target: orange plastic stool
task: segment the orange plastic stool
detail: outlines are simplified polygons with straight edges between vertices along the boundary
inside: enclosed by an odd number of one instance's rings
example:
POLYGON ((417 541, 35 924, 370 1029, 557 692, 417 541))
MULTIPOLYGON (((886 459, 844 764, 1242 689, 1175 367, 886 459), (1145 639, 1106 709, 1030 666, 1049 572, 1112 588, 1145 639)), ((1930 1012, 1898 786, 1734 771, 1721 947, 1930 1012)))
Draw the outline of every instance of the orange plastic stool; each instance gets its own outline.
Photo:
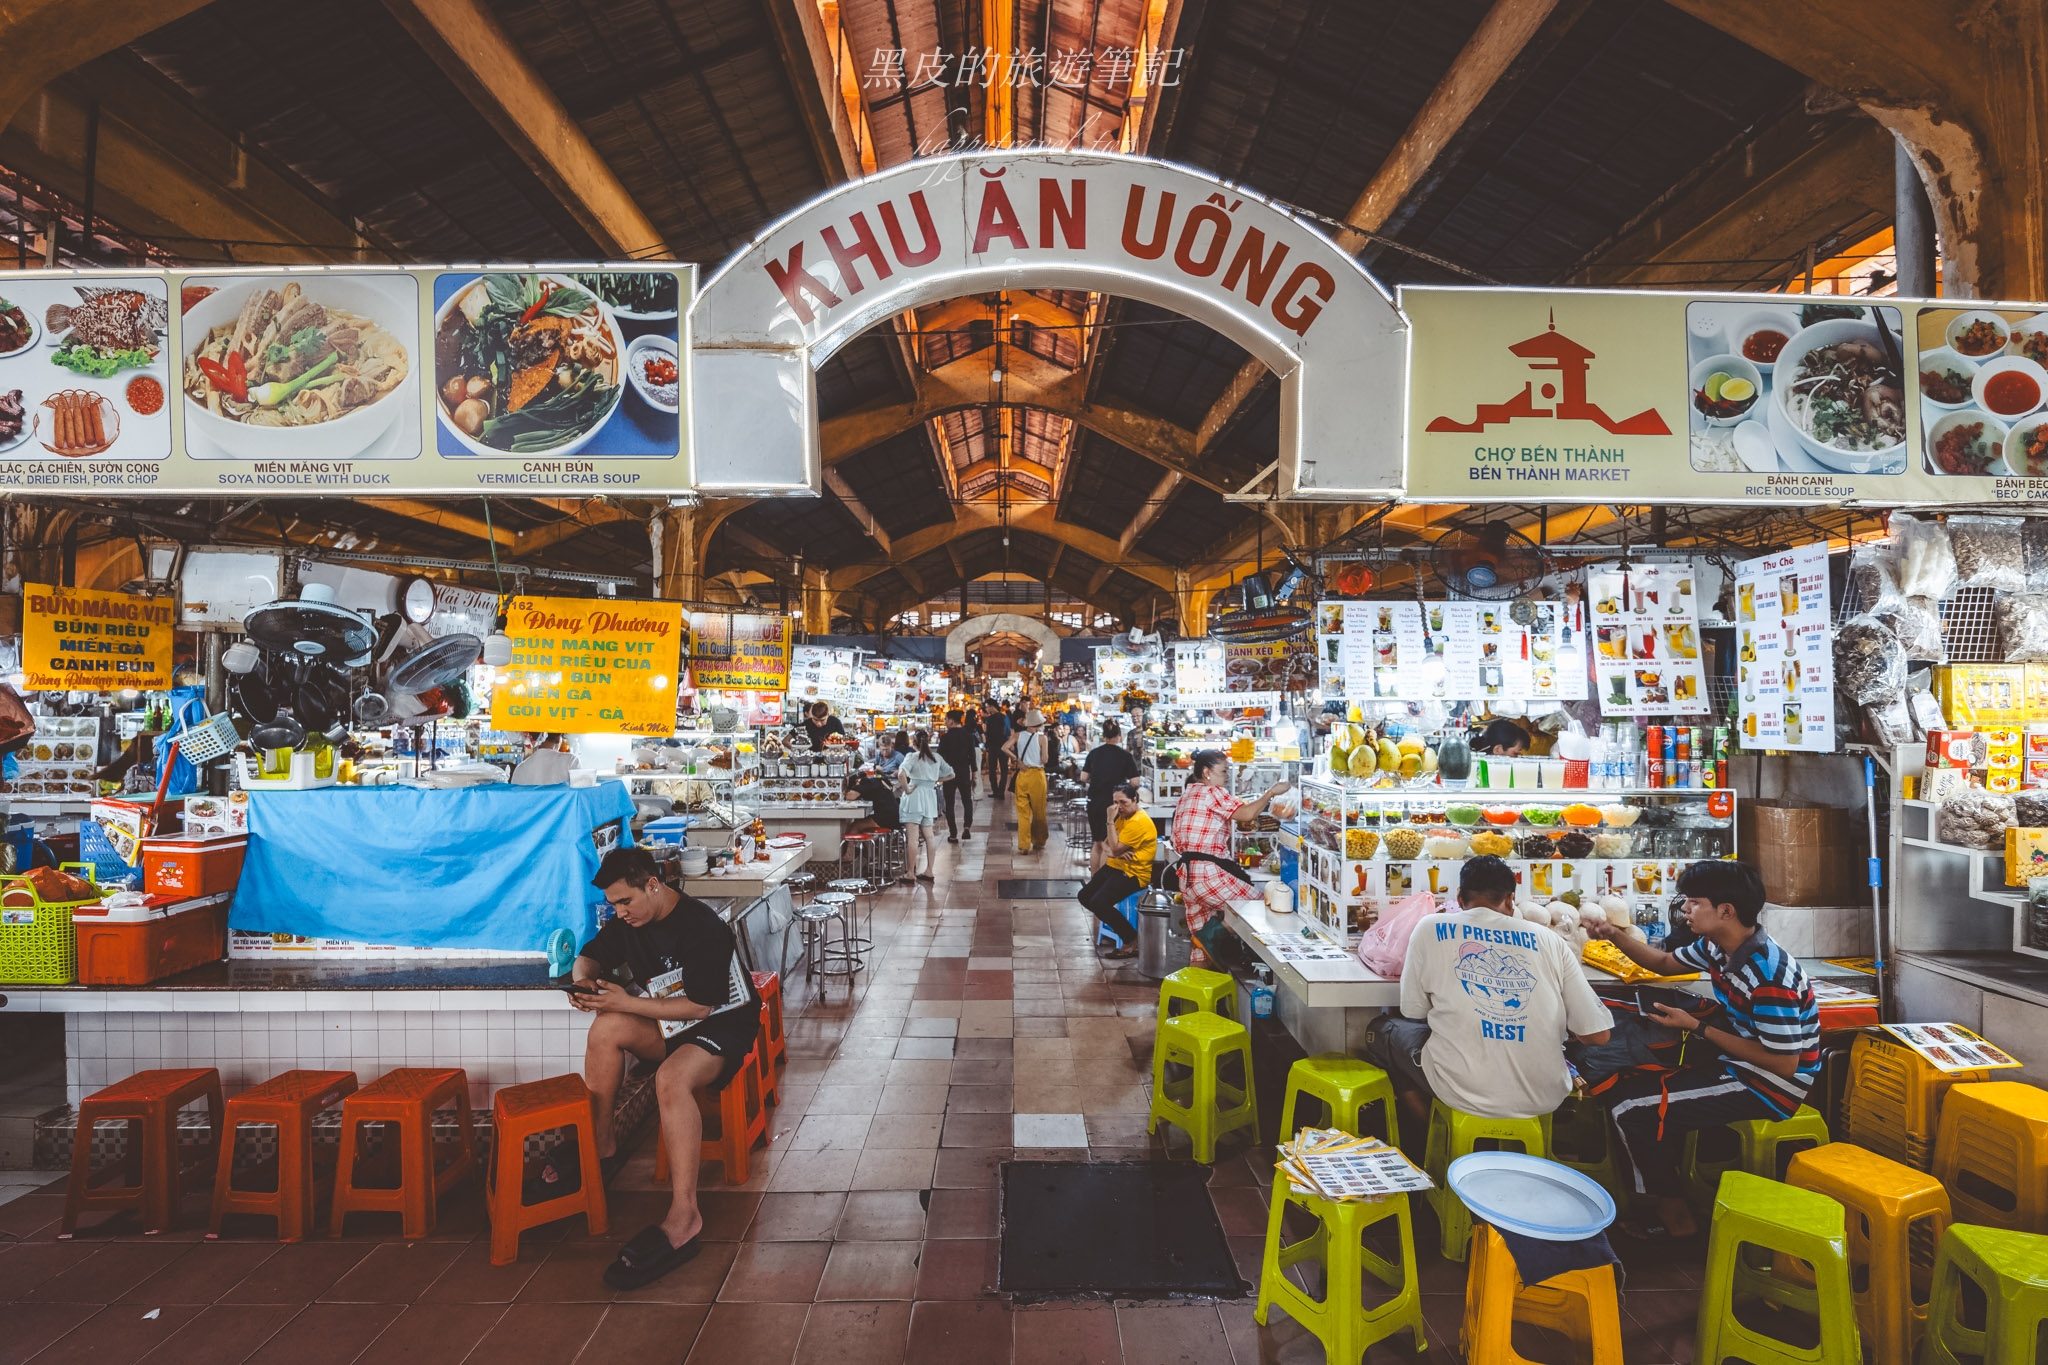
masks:
POLYGON ((486 1195, 491 1221, 491 1264, 501 1266, 516 1262, 521 1231, 581 1212, 586 1216, 588 1232, 595 1237, 608 1231, 608 1212, 594 1136, 594 1099, 579 1076, 571 1074, 498 1089, 493 1100, 493 1143, 486 1195), (576 1128, 581 1178, 575 1191, 531 1205, 523 1204, 525 1138, 564 1127, 576 1128))
POLYGON ((353 1071, 291 1070, 244 1091, 227 1101, 225 1128, 216 1171, 208 1239, 218 1238, 226 1213, 249 1213, 275 1218, 280 1242, 300 1242, 316 1223, 316 1176, 312 1160, 312 1128, 315 1116, 357 1088, 357 1077, 353 1071), (274 1125, 277 1135, 277 1179, 275 1191, 233 1189, 232 1174, 235 1137, 241 1125, 274 1125))
POLYGON ((474 1130, 465 1071, 459 1068, 398 1068, 384 1075, 343 1101, 339 1158, 335 1177, 330 1236, 341 1236, 348 1213, 366 1211, 401 1213, 403 1236, 415 1240, 430 1235, 436 1223, 438 1199, 477 1170, 474 1130), (355 1180, 359 1129, 366 1122, 386 1125, 388 1141, 397 1142, 401 1180, 396 1188, 359 1187, 355 1180), (451 1102, 456 1107, 460 1134, 453 1159, 437 1173, 433 1126, 435 1110, 451 1102))
MULTIPOLYGON (((718 1161, 723 1167, 728 1185, 743 1185, 749 1178, 751 1149, 757 1140, 764 1144, 773 1141, 767 1123, 761 1067, 759 1063, 760 1047, 758 1041, 739 1071, 713 1101, 698 1100, 700 1111, 706 1118, 717 1116, 720 1126, 718 1138, 705 1138, 700 1145, 700 1162, 718 1161)), ((654 1183, 665 1186, 669 1179, 669 1164, 661 1127, 657 1122, 654 1183)))
POLYGON ((780 1105, 780 1075, 788 1065, 786 1037, 784 1031, 782 994, 778 974, 773 972, 752 972, 752 980, 763 1006, 759 1048, 765 1097, 769 1105, 780 1105))
POLYGON ((1860 1035, 1852 1043, 1849 1084, 1844 1099, 1846 1141, 1924 1172, 1931 1169, 1941 1107, 1946 1094, 1955 1084, 1990 1081, 1997 1074, 1989 1069, 1946 1073, 1885 1033, 1871 1032, 1860 1035))
POLYGON ((1498 1365, 1531 1365, 1511 1345, 1511 1327, 1516 1320, 1530 1322, 1567 1335, 1576 1349, 1576 1358, 1598 1365, 1622 1365, 1623 1357, 1614 1266, 1566 1272, 1533 1286, 1525 1285, 1507 1245, 1492 1225, 1474 1223, 1460 1346, 1469 1361, 1498 1365))
POLYGON ((1949 1191, 1954 1221, 2038 1234, 2048 1233, 2048 1090, 2015 1080, 1956 1084, 1943 1101, 1932 1173, 1949 1191))
POLYGON ((177 1114, 184 1105, 202 1098, 208 1101, 211 1136, 206 1162, 213 1162, 220 1143, 223 1111, 221 1083, 217 1068, 151 1070, 138 1072, 81 1100, 59 1238, 72 1237, 80 1213, 101 1209, 138 1211, 146 1234, 160 1232, 173 1226, 183 1191, 176 1130, 177 1114), (103 1172, 96 1183, 90 1166, 93 1126, 105 1120, 128 1122, 127 1154, 120 1168, 128 1178, 122 1186, 102 1188, 115 1169, 103 1172))

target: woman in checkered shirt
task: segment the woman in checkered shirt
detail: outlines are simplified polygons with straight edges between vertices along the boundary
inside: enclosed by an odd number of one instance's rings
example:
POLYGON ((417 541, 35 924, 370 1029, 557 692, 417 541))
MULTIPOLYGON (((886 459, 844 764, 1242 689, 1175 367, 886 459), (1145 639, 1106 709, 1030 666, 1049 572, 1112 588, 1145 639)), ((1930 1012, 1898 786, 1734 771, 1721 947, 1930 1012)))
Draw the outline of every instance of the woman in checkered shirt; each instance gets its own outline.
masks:
POLYGON ((1242 801, 1230 792, 1228 759, 1220 750, 1203 750, 1193 755, 1187 786, 1172 818, 1171 841, 1180 860, 1179 879, 1188 928, 1196 938, 1190 954, 1194 966, 1208 962, 1198 936, 1223 910, 1228 901, 1250 896, 1250 878, 1235 875, 1217 862, 1238 866, 1231 852, 1231 825, 1251 831, 1273 797, 1288 789, 1288 782, 1277 783, 1259 797, 1242 801))

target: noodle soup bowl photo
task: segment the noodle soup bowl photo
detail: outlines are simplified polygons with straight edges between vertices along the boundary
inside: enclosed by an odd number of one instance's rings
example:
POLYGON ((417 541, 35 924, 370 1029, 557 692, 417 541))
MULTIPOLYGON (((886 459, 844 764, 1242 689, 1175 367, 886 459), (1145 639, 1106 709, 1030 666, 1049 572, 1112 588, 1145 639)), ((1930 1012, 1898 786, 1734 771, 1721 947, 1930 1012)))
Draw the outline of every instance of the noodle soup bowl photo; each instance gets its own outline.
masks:
MULTIPOLYGON (((418 289, 409 276, 337 273, 291 277, 228 277, 182 315, 182 374, 186 430, 230 457, 242 459, 345 460, 361 457, 403 420, 418 430, 418 289)), ((211 283, 193 278, 187 287, 211 283)))
POLYGON ((2048 371, 2034 361, 2021 356, 2002 356, 1978 368, 1973 384, 1973 403, 2002 422, 2009 424, 2041 409, 2048 400, 2048 371))
POLYGON ((435 312, 433 386, 440 428, 468 454, 487 457, 565 457, 583 450, 616 413, 625 387, 626 340, 610 307, 567 275, 547 272, 503 272, 482 275, 456 289, 435 312))
POLYGON ((1865 318, 1820 321, 1799 331, 1783 348, 1773 370, 1773 398, 1779 416, 1806 455, 1830 470, 1847 473, 1872 473, 1903 466, 1906 426, 1903 382, 1892 356, 1899 353, 1897 336, 1888 350, 1875 323, 1865 318))

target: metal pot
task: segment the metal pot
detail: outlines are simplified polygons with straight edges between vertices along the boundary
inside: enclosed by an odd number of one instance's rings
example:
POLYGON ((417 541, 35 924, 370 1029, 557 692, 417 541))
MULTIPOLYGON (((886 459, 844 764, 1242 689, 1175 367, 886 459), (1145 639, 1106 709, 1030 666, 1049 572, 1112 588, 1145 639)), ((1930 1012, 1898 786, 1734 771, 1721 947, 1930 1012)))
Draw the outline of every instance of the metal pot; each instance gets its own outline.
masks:
POLYGON ((1187 932, 1183 913, 1166 892, 1155 889, 1140 893, 1137 909, 1138 948, 1137 969, 1145 977, 1158 980, 1190 964, 1191 941, 1187 932))

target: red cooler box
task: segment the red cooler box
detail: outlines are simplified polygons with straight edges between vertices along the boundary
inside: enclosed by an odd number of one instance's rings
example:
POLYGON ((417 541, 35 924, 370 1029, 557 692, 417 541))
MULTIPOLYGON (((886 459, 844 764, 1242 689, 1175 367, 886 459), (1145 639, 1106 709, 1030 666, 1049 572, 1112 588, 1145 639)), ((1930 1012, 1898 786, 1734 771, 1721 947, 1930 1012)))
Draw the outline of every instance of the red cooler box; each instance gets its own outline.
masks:
POLYGON ((220 959, 225 955, 229 892, 201 898, 172 895, 151 895, 145 905, 113 909, 98 904, 74 910, 73 922, 78 958, 78 979, 82 984, 112 986, 145 984, 220 959))
POLYGON ((145 888, 152 896, 203 897, 235 890, 245 855, 247 836, 242 834, 223 835, 151 837, 142 841, 142 860, 145 888))

